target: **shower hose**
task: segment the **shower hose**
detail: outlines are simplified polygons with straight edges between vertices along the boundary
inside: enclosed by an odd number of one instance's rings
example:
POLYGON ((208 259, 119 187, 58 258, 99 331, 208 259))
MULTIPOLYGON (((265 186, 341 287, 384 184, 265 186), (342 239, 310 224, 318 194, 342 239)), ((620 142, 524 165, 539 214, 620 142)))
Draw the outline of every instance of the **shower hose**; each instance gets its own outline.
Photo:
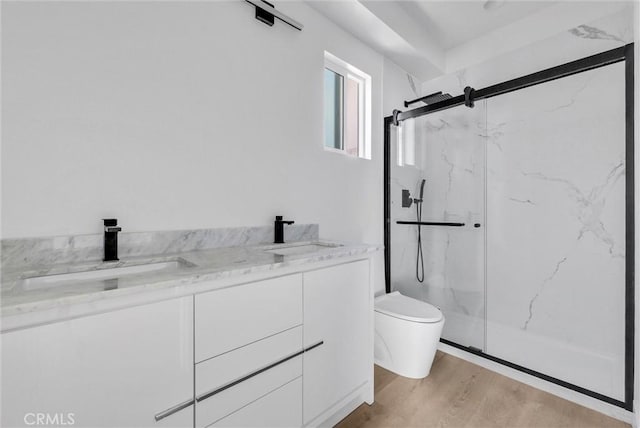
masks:
POLYGON ((416 208, 417 219, 418 225, 417 251, 416 266, 416 277, 419 283, 423 283, 424 279, 424 264, 422 247, 421 232, 421 226, 420 224, 422 216, 422 200, 415 202, 416 208))

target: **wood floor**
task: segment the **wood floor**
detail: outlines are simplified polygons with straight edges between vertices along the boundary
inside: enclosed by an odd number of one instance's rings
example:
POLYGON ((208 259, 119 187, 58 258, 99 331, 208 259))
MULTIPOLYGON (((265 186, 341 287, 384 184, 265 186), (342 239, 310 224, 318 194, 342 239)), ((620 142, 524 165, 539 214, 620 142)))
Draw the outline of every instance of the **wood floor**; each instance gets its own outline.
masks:
POLYGON ((547 428, 560 427, 593 428, 614 427, 630 427, 630 425, 511 379, 450 355, 438 352, 429 376, 421 380, 407 379, 379 367, 375 366, 375 403, 371 406, 363 404, 337 425, 338 428, 419 427, 509 427, 538 427, 547 428))

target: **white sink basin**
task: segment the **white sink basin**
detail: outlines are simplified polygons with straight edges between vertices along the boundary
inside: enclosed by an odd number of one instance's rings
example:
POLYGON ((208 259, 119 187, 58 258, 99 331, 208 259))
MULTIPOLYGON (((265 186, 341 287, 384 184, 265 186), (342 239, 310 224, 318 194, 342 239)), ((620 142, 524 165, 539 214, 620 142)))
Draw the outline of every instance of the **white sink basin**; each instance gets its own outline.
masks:
POLYGON ((312 244, 296 245, 286 246, 286 247, 270 249, 265 251, 273 254, 285 256, 290 255, 297 255, 306 254, 328 249, 329 248, 339 247, 343 245, 339 244, 323 243, 314 243, 312 244))
POLYGON ((168 272, 176 271, 182 269, 192 266, 189 262, 180 259, 170 261, 106 268, 94 270, 32 277, 22 279, 22 286, 24 290, 33 290, 53 287, 65 283, 89 281, 108 280, 116 279, 132 275, 146 273, 155 273, 163 271, 168 272))

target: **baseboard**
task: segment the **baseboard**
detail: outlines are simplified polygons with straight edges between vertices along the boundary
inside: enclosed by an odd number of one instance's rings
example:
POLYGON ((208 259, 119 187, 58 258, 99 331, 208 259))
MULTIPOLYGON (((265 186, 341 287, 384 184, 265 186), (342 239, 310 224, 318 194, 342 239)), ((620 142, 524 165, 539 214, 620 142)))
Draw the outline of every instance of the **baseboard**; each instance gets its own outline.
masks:
POLYGON ((439 343, 438 348, 439 350, 518 381, 562 398, 604 414, 624 422, 631 424, 636 428, 640 428, 638 421, 638 415, 616 406, 596 399, 525 373, 519 371, 471 353, 443 343, 439 343))
POLYGON ((372 382, 367 381, 328 409, 305 425, 305 428, 317 427, 320 428, 330 428, 334 426, 361 405, 369 400, 371 386, 372 382))

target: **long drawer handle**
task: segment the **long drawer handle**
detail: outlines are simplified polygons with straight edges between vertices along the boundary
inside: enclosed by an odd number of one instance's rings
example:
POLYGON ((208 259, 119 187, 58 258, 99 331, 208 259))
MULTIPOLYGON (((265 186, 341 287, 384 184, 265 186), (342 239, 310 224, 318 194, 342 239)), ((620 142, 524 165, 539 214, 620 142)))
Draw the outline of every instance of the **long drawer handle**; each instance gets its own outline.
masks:
POLYGON ((321 341, 287 356, 281 359, 255 371, 215 389, 195 397, 196 402, 200 402, 234 386, 264 372, 288 361, 309 351, 322 345, 325 341, 321 341))
POLYGON ((183 402, 172 407, 155 415, 155 418, 156 422, 157 422, 173 414, 190 406, 194 404, 194 400, 190 398, 190 400, 183 402))

